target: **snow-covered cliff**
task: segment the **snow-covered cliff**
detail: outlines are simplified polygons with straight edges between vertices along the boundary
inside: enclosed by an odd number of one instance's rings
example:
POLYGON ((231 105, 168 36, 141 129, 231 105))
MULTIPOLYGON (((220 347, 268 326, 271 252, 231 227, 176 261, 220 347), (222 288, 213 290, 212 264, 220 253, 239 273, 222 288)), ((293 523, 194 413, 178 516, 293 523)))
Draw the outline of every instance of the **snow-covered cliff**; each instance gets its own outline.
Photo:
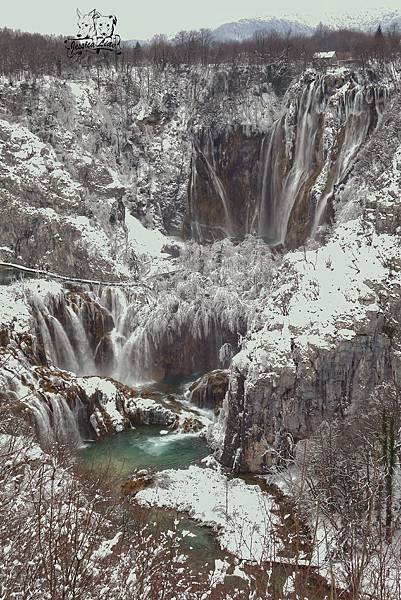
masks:
MULTIPOLYGON (((140 380, 182 378, 231 364, 230 389, 210 437, 225 464, 243 470, 260 470, 270 465, 276 450, 309 435, 321 420, 347 410, 391 370, 394 353, 388 334, 382 291, 397 282, 399 256, 397 236, 399 191, 397 185, 399 145, 397 71, 354 73, 343 69, 323 74, 309 71, 293 82, 282 97, 277 89, 277 77, 287 81, 288 73, 265 66, 234 66, 156 69, 147 66, 116 74, 112 69, 77 80, 1 81, 0 163, 3 185, 0 257, 3 261, 48 270, 73 278, 90 278, 101 283, 71 282, 41 295, 23 284, 12 289, 19 303, 2 311, 1 324, 6 331, 23 316, 22 332, 31 331, 38 347, 29 351, 33 365, 67 370, 77 376, 112 377, 130 386, 140 380), (377 146, 383 149, 378 160, 372 153, 377 146), (373 183, 373 172, 380 176, 382 184, 373 183), (389 122, 395 134, 387 140, 389 122), (116 280, 120 288, 105 286, 116 280)), ((111 394, 113 403, 122 407, 122 400, 111 394)))

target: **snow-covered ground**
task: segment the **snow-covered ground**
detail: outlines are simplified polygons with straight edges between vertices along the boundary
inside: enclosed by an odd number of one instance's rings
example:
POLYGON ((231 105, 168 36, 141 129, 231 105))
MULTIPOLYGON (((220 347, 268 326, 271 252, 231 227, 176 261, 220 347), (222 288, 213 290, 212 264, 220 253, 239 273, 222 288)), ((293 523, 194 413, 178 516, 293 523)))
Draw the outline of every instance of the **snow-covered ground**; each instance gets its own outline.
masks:
MULTIPOLYGON (((191 139, 187 130, 190 119, 195 128, 230 122, 267 130, 278 110, 278 101, 269 83, 256 84, 258 74, 239 68, 239 76, 250 79, 238 97, 209 96, 216 75, 211 70, 177 75, 169 70, 152 76, 153 89, 141 89, 135 105, 114 102, 111 89, 99 96, 93 80, 73 81, 63 84, 50 78, 45 82, 35 124, 25 115, 24 123, 0 120, 1 149, 0 168, 5 191, 5 238, 0 247, 0 258, 45 268, 47 261, 60 272, 110 276, 126 281, 140 273, 148 290, 132 299, 128 292, 121 325, 112 341, 117 344, 132 340, 124 367, 129 374, 135 368, 153 366, 160 348, 176 350, 186 334, 185 356, 193 354, 204 343, 208 353, 219 352, 215 339, 229 332, 234 344, 238 337, 242 349, 232 361, 232 378, 241 370, 248 391, 261 379, 275 385, 286 368, 294 374, 300 361, 308 362, 310 352, 328 351, 365 333, 384 310, 377 288, 400 284, 401 252, 395 226, 400 195, 400 148, 396 151, 390 165, 380 179, 382 189, 367 195, 366 201, 380 205, 382 230, 364 215, 356 218, 348 204, 340 214, 342 220, 320 246, 313 241, 307 249, 290 252, 281 257, 251 235, 241 242, 227 240, 203 247, 174 240, 165 231, 180 231, 185 204, 191 139), (56 121, 45 126, 41 117, 54 105, 58 108, 56 121), (149 278, 168 271, 172 275, 165 280, 149 278), (165 89, 173 90, 170 98, 165 97, 165 89)), ((152 486, 137 494, 139 504, 177 509, 216 530, 222 548, 242 559, 257 562, 279 559, 282 543, 275 530, 279 524, 272 497, 241 479, 228 477, 211 457, 201 465, 158 473, 152 486)), ((0 382, 15 406, 41 421, 46 433, 59 417, 58 432, 64 425, 69 436, 77 421, 72 393, 89 401, 92 410, 90 421, 97 435, 121 431, 131 425, 131 415, 154 415, 164 435, 177 416, 172 405, 122 390, 116 382, 104 377, 79 377, 52 367, 43 369, 29 363, 29 348, 14 336, 12 350, 1 365, 0 382)), ((63 295, 61 283, 43 280, 26 280, 0 288, 0 324, 18 334, 32 332, 29 299, 33 294, 43 303, 48 295, 63 295)), ((185 406, 179 413, 178 432, 186 420, 199 420, 204 429, 211 423, 208 415, 185 406)), ((211 436, 220 450, 224 442, 226 409, 211 436)), ((107 552, 119 539, 114 537, 98 546, 100 554, 107 552)), ((223 67, 219 75, 224 91, 230 80, 223 67)), ((289 595, 295 589, 291 577, 284 588, 289 595)), ((328 126, 324 133, 328 147, 333 132, 328 126)), ((18 93, 6 88, 4 94, 18 93)))
POLYGON ((259 485, 249 485, 239 478, 231 478, 224 474, 221 468, 213 458, 209 457, 202 461, 202 466, 194 465, 184 470, 168 470, 160 472, 151 486, 141 491, 135 496, 140 505, 156 506, 175 509, 186 513, 203 524, 215 528, 222 548, 242 559, 259 563, 266 560, 279 560, 278 553, 282 548, 282 544, 274 530, 279 518, 271 511, 275 504, 273 498, 260 490, 259 485))
MULTIPOLYGON (((264 305, 258 320, 265 325, 248 335, 241 351, 234 359, 234 368, 247 366, 249 378, 253 379, 263 372, 266 376, 277 377, 280 368, 294 368, 293 351, 295 346, 301 357, 308 347, 332 348, 341 340, 351 340, 358 331, 369 325, 370 318, 381 311, 375 290, 375 285, 388 280, 392 262, 395 266, 401 259, 401 249, 396 236, 375 234, 373 226, 359 218, 339 225, 327 243, 313 250, 297 251, 287 254, 276 276, 275 285, 276 289, 264 305)), ((392 272, 392 279, 397 276, 392 272)))
POLYGON ((32 317, 29 303, 29 299, 32 294, 44 300, 48 294, 57 294, 61 292, 62 288, 61 284, 56 281, 25 279, 9 285, 0 285, 0 325, 7 327, 12 324, 14 329, 17 333, 21 333, 29 331, 31 323, 32 317))

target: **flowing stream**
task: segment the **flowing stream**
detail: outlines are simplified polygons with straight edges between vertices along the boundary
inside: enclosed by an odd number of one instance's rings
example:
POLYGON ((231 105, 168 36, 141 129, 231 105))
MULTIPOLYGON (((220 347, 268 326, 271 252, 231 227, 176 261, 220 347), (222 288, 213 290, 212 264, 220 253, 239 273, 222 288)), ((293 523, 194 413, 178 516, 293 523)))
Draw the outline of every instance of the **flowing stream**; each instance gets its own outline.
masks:
MULTIPOLYGON (((80 448, 78 455, 78 461, 84 468, 101 475, 122 478, 126 477, 136 469, 153 469, 158 470, 184 468, 206 456, 210 453, 205 441, 197 436, 189 434, 182 434, 166 433, 161 427, 151 426, 141 426, 133 430, 120 433, 86 445, 80 448)), ((215 558, 223 559, 225 554, 221 550, 214 534, 210 529, 197 525, 195 521, 174 511, 154 508, 148 509, 136 507, 137 517, 165 532, 176 528, 179 533, 185 532, 182 541, 183 550, 191 556, 191 562, 196 563, 201 567, 206 563, 212 569, 215 558)))
POLYGON ((198 460, 207 456, 210 452, 204 440, 198 436, 190 434, 177 434, 169 432, 158 426, 141 426, 129 431, 125 431, 90 444, 86 444, 79 452, 79 456, 84 465, 95 470, 104 471, 110 470, 123 476, 129 475, 134 469, 152 468, 158 470, 186 467, 198 460))

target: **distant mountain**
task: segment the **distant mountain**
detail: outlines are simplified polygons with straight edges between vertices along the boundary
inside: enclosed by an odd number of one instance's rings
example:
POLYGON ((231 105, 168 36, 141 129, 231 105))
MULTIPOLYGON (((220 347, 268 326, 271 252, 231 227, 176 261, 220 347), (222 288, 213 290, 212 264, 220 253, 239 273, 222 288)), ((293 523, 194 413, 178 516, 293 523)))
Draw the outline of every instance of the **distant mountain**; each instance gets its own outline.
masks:
POLYGON ((311 35, 313 32, 313 28, 299 21, 282 18, 270 17, 260 18, 242 19, 238 21, 224 24, 220 26, 213 31, 213 36, 216 41, 226 41, 233 40, 240 41, 251 38, 258 32, 266 31, 270 32, 273 31, 285 35, 289 33, 293 35, 297 34, 306 35, 311 35))
POLYGON ((284 35, 288 33, 295 35, 299 34, 308 35, 312 34, 319 22, 333 29, 346 28, 356 29, 368 32, 374 32, 380 23, 384 32, 394 29, 401 31, 401 10, 394 10, 372 9, 360 13, 332 14, 323 15, 318 21, 315 17, 310 17, 303 15, 291 15, 281 18, 273 16, 251 18, 223 24, 213 31, 213 36, 216 41, 224 41, 233 40, 240 41, 251 38, 258 32, 263 31, 270 32, 275 31, 284 35))
POLYGON ((356 29, 368 32, 374 32, 380 24, 382 27, 383 31, 389 31, 395 28, 401 32, 401 9, 397 10, 375 9, 369 9, 358 13, 330 14, 325 15, 320 21, 332 28, 349 28, 356 29))
MULTIPOLYGON (((325 26, 335 29, 345 28, 350 29, 355 29, 368 32, 374 32, 380 24, 384 32, 395 29, 401 33, 401 10, 370 9, 356 13, 324 13, 320 19, 304 14, 295 14, 280 16, 270 16, 251 18, 246 18, 236 21, 223 24, 212 31, 214 40, 221 42, 233 40, 240 41, 252 38, 258 32, 270 32, 274 31, 282 35, 312 35, 318 24, 322 22, 325 26)), ((123 46, 134 47, 138 41, 142 47, 149 44, 149 40, 130 39, 122 42, 123 46)))

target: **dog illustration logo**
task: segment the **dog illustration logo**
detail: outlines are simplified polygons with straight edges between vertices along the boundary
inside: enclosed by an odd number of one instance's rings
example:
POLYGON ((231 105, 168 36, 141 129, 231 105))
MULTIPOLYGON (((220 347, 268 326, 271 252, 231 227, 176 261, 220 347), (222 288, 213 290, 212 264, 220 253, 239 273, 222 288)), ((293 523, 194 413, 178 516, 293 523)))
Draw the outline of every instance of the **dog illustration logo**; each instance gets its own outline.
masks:
POLYGON ((106 16, 102 15, 96 15, 94 18, 94 24, 97 38, 102 39, 109 38, 113 36, 115 27, 117 22, 117 18, 113 15, 106 16))
POLYGON ((117 17, 114 15, 102 15, 98 10, 94 9, 86 14, 77 9, 76 11, 77 19, 77 33, 75 37, 71 37, 65 40, 68 56, 72 58, 77 55, 81 56, 85 52, 95 53, 99 54, 103 50, 112 51, 117 54, 121 54, 120 45, 120 36, 115 33, 115 29, 117 22, 117 17))
POLYGON ((96 30, 95 32, 94 18, 100 14, 95 9, 90 12, 86 14, 82 14, 79 9, 76 10, 78 19, 77 23, 78 27, 78 31, 76 37, 81 39, 94 37, 96 30))

